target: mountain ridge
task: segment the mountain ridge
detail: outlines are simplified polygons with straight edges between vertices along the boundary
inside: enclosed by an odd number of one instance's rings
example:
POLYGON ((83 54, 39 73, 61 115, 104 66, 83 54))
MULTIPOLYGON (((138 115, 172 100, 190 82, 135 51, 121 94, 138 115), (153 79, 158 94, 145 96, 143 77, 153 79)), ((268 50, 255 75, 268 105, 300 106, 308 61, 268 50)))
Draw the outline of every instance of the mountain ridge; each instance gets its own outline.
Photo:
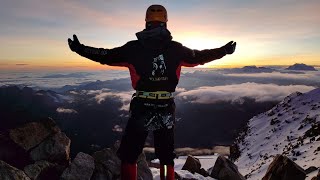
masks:
POLYGON ((248 129, 243 135, 243 139, 239 139, 239 143, 238 143, 241 154, 236 163, 238 165, 240 173, 247 175, 248 179, 259 179, 264 175, 268 165, 276 154, 282 154, 287 156, 300 166, 305 169, 311 166, 320 167, 320 158, 318 155, 320 151, 320 88, 318 88, 303 94, 298 92, 291 94, 273 108, 266 112, 258 115, 249 120, 248 129))

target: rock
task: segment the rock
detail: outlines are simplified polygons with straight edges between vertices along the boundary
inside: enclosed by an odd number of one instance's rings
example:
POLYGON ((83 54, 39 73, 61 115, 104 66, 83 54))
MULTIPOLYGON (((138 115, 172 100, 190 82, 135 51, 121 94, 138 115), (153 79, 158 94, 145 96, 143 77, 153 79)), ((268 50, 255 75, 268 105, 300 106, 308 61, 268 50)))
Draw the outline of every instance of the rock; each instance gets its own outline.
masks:
POLYGON ((29 150, 39 144, 50 135, 59 132, 60 130, 56 125, 56 124, 51 118, 47 118, 47 119, 36 122, 27 123, 21 127, 13 129, 9 131, 10 138, 17 144, 19 145, 26 150, 29 150))
POLYGON ((237 167, 232 161, 228 159, 223 156, 219 156, 216 161, 214 166, 213 167, 209 169, 209 176, 220 180, 245 180, 245 179, 239 172, 237 167))
POLYGON ((18 145, 9 137, 9 133, 2 133, 4 134, 0 134, 0 160, 1 160, 13 166, 21 169, 27 165, 33 163, 28 152, 20 146, 18 145))
POLYGON ((263 178, 261 179, 264 180, 303 180, 306 178, 306 174, 304 170, 294 162, 285 156, 281 155, 277 155, 269 166, 267 172, 263 178))
POLYGON ((203 168, 201 168, 199 174, 200 174, 205 177, 209 176, 209 173, 203 168))
POLYGON ((307 137, 318 137, 316 136, 320 135, 320 122, 317 122, 313 124, 312 125, 309 130, 306 131, 304 136, 307 137))
POLYGON ((80 180, 78 179, 85 180, 90 180, 95 168, 94 159, 93 157, 87 154, 81 152, 79 153, 78 153, 73 161, 69 167, 65 170, 61 176, 61 180, 80 180))
POLYGON ((144 153, 141 153, 138 158, 137 164, 138 168, 137 166, 138 175, 138 179, 145 180, 150 180, 148 179, 152 180, 153 179, 153 175, 150 169, 146 160, 146 157, 144 153))
MULTIPOLYGON (((119 148, 119 143, 115 143, 114 147, 108 148, 106 148, 100 151, 98 151, 93 154, 93 158, 95 159, 95 166, 96 168, 92 177, 92 180, 101 180, 108 179, 112 180, 116 179, 120 179, 121 164, 121 160, 118 157, 116 153, 118 148, 119 148)), ((151 171, 147 164, 146 157, 144 153, 142 153, 138 158, 137 163, 138 179, 153 179, 153 176, 151 171)))
POLYGON ((229 155, 230 160, 234 161, 240 157, 241 153, 239 146, 237 143, 233 143, 230 147, 230 157, 229 155))
POLYGON ((199 160, 199 159, 196 158, 190 155, 187 158, 187 159, 183 167, 182 166, 182 170, 187 170, 192 173, 194 174, 195 173, 201 174, 201 175, 206 177, 210 175, 209 174, 205 169, 201 168, 201 164, 199 160))
POLYGON ((187 158, 186 162, 185 163, 182 168, 182 170, 187 170, 192 173, 196 173, 195 172, 199 173, 200 171, 201 165, 199 159, 196 158, 190 155, 187 158))
MULTIPOLYGON (((95 163, 95 169, 91 178, 91 180, 111 180, 116 179, 118 178, 113 178, 113 176, 111 172, 105 168, 102 164, 98 163, 95 163)), ((120 175, 119 174, 118 179, 120 179, 120 175)))
POLYGON ((38 179, 38 178, 41 173, 42 172, 49 168, 49 167, 53 165, 52 164, 46 161, 39 161, 34 164, 31 164, 27 166, 24 168, 24 172, 32 179, 38 179))
POLYGON ((69 158, 70 152, 70 148, 71 140, 63 133, 61 132, 54 135, 40 144, 34 149, 30 152, 31 157, 34 161, 45 160, 49 161, 50 162, 55 162, 60 164, 64 164, 69 162, 70 156, 69 158))
MULTIPOLYGON (((110 172, 111 175, 112 173, 112 178, 116 179, 116 178, 120 177, 120 173, 121 163, 120 159, 118 158, 114 149, 106 148, 104 149, 96 152, 92 155, 95 161, 96 166, 97 166, 101 167, 95 171, 95 174, 100 174, 104 174, 104 172, 110 172), (102 170, 104 171, 99 171, 102 170), (104 168, 101 168, 102 167, 104 168)), ((93 175, 95 176, 97 175, 93 175)))
POLYGON ((22 171, 8 164, 3 161, 0 160, 0 179, 3 180, 30 180, 30 178, 22 171))
POLYGON ((24 168, 24 172, 33 180, 52 179, 59 179, 60 175, 61 175, 63 170, 64 170, 64 167, 58 166, 60 165, 55 164, 45 161, 38 161, 33 164, 31 164, 27 166, 24 168))

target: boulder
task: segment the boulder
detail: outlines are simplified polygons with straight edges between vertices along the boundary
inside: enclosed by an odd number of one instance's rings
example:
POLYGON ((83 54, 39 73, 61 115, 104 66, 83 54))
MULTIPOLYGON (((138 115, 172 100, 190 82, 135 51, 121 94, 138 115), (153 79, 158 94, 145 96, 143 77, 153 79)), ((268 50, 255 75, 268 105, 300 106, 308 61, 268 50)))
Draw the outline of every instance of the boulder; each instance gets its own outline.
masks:
POLYGON ((277 155, 269 166, 267 171, 265 175, 262 179, 263 180, 303 180, 306 178, 306 174, 304 170, 298 165, 287 157, 282 155, 277 155))
POLYGON ((0 160, 1 160, 17 168, 19 168, 21 169, 27 165, 33 163, 28 152, 23 148, 15 143, 12 139, 10 139, 9 133, 2 133, 4 134, 0 134, 0 160))
POLYGON ((49 138, 44 141, 35 148, 30 152, 31 157, 34 161, 45 160, 50 161, 48 162, 53 162, 61 164, 65 164, 69 162, 70 156, 69 158, 70 152, 70 147, 71 141, 64 133, 60 132, 55 134, 49 138))
POLYGON ((209 173, 203 168, 201 168, 199 174, 200 174, 205 177, 209 176, 209 173))
POLYGON ((137 163, 138 179, 145 180, 150 180, 148 179, 152 180, 153 179, 153 175, 150 169, 146 160, 146 157, 144 153, 141 153, 138 158, 137 163))
POLYGON ((239 172, 237 167, 232 161, 228 159, 223 156, 219 156, 216 161, 213 167, 209 169, 209 173, 210 177, 221 180, 245 180, 245 179, 239 172))
POLYGON ((12 140, 27 151, 41 143, 44 140, 52 134, 59 132, 60 130, 56 125, 56 124, 51 118, 47 118, 38 122, 34 122, 28 123, 18 128, 12 129, 9 131, 9 135, 12 140))
POLYGON ((0 160, 0 179, 3 180, 30 180, 30 178, 22 171, 8 164, 3 161, 0 160))
POLYGON ((61 176, 60 180, 80 180, 78 179, 85 180, 90 180, 95 168, 94 159, 93 157, 87 154, 81 152, 79 153, 78 153, 73 161, 69 167, 65 170, 61 176))
POLYGON ((182 168, 182 170, 187 170, 192 173, 198 172, 196 173, 199 173, 200 172, 201 164, 199 160, 199 159, 196 158, 190 155, 187 158, 186 162, 185 163, 182 168))
POLYGON ((99 168, 93 173, 98 174, 105 174, 105 172, 108 172, 108 174, 111 174, 113 179, 120 177, 121 161, 117 156, 115 150, 110 148, 106 148, 104 149, 96 152, 92 155, 95 161, 96 166, 99 166, 99 168))
POLYGON ((120 179, 120 174, 117 178, 113 178, 113 174, 101 164, 99 163, 95 163, 95 168, 93 174, 91 178, 91 180, 107 180, 120 179))
POLYGON ((64 170, 64 167, 58 166, 60 165, 55 164, 45 161, 38 161, 33 164, 31 164, 27 166, 24 168, 24 172, 33 180, 52 179, 59 179, 60 175, 61 175, 63 170, 64 170))
MULTIPOLYGON (((121 161, 117 155, 117 151, 119 147, 119 143, 117 141, 114 146, 110 148, 106 148, 100 151, 96 152, 92 155, 95 161, 95 166, 96 168, 92 177, 93 180, 101 180, 105 179, 109 180, 120 179, 121 163, 121 161)), ((137 162, 138 179, 153 179, 153 176, 151 171, 147 164, 146 157, 144 153, 143 153, 139 155, 137 162)))

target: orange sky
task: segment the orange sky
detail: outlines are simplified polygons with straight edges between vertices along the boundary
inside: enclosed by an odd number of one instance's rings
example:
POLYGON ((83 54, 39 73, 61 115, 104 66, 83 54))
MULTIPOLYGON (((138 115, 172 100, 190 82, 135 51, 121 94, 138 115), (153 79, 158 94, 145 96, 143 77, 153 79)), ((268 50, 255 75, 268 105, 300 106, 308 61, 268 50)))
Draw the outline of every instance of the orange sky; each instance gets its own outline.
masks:
POLYGON ((239 1, 233 0, 220 1, 216 0, 206 0, 200 1, 192 0, 180 2, 154 1, 139 0, 134 2, 129 0, 117 1, 101 1, 97 0, 89 1, 67 1, 31 0, 23 2, 15 0, 5 0, 0 6, 0 20, 1 24, 0 35, 0 70, 17 69, 74 69, 106 69, 111 68, 88 60, 70 51, 67 42, 67 38, 72 37, 72 34, 77 34, 81 43, 95 47, 110 48, 120 46, 131 40, 136 39, 135 33, 144 28, 144 17, 146 8, 153 3, 163 4, 168 9, 168 28, 175 40, 190 48, 197 49, 207 49, 220 47, 231 40, 237 41, 238 46, 235 53, 222 59, 207 64, 203 67, 232 67, 250 65, 262 66, 267 65, 291 65, 295 63, 302 63, 320 66, 320 17, 318 11, 320 7, 320 0, 314 0, 303 1, 297 0, 263 0, 256 2, 248 0, 239 1))

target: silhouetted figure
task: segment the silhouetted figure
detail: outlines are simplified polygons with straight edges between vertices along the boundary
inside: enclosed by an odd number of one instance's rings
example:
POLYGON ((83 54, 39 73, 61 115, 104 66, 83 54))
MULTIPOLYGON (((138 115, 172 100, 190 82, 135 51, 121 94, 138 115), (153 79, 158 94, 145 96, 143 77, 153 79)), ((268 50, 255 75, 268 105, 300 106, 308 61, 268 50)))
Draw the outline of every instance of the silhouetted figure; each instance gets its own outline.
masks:
POLYGON ((154 132, 154 138, 155 154, 159 158, 161 167, 160 172, 161 179, 174 180, 174 157, 175 159, 174 147, 175 104, 173 94, 178 83, 180 76, 181 66, 193 67, 202 64, 221 58, 227 54, 231 54, 235 51, 236 43, 232 41, 219 48, 204 50, 193 50, 186 47, 178 42, 172 41, 172 37, 170 32, 167 28, 167 11, 162 5, 152 5, 147 9, 145 18, 146 26, 143 31, 136 33, 137 39, 129 42, 122 46, 111 49, 97 48, 86 46, 80 43, 76 35, 73 35, 73 40, 68 39, 70 49, 82 56, 98 62, 112 66, 121 66, 128 67, 130 72, 133 90, 136 90, 130 104, 130 117, 127 124, 125 132, 122 138, 118 154, 122 162, 121 169, 121 178, 127 180, 137 180, 137 167, 136 162, 139 155, 143 149, 145 141, 149 131, 154 132))

